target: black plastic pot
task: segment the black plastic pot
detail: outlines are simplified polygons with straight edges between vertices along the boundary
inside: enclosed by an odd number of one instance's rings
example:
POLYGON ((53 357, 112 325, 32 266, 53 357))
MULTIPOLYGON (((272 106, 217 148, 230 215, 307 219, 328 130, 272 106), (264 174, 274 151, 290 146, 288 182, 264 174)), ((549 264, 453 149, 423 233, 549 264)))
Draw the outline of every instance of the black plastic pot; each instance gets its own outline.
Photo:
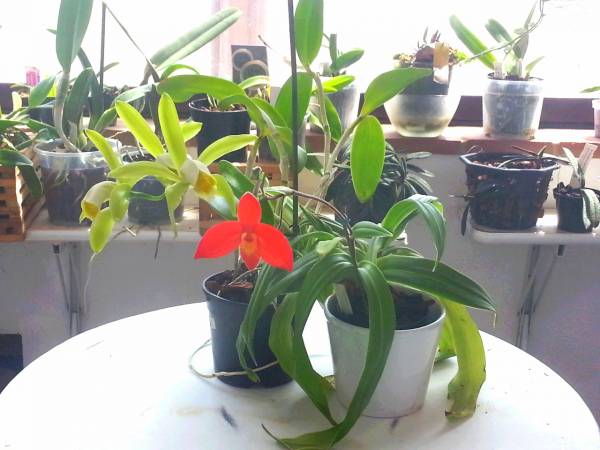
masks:
MULTIPOLYGON (((214 368, 214 372, 233 372, 242 371, 236 347, 236 342, 240 327, 247 310, 248 304, 227 299, 219 296, 208 289, 206 283, 217 275, 213 275, 205 280, 203 284, 203 290, 206 297, 210 316, 211 334, 214 368)), ((221 381, 229 385, 244 388, 248 388, 256 386, 267 387, 276 387, 290 382, 291 379, 278 364, 257 372, 261 382, 255 383, 244 375, 225 376, 218 377, 221 381)), ((255 336, 254 347, 257 365, 252 363, 251 368, 257 368, 268 364, 276 360, 268 345, 269 333, 272 318, 274 311, 273 306, 269 308, 258 322, 255 336)), ((248 356, 249 361, 253 360, 248 356)))
POLYGON ((543 206, 548 194, 548 187, 554 170, 558 169, 559 165, 552 159, 544 158, 539 161, 541 168, 524 168, 496 167, 492 165, 518 158, 524 158, 522 154, 508 152, 504 153, 485 153, 481 152, 464 155, 459 158, 466 166, 467 186, 470 199, 468 207, 465 213, 470 209, 472 218, 476 224, 492 228, 506 230, 520 230, 535 227, 538 218, 543 217, 543 206))
MULTIPOLYGON (((584 202, 581 193, 579 189, 575 189, 560 183, 553 191, 558 213, 558 229, 564 231, 575 233, 588 233, 592 231, 592 227, 586 228, 583 221, 584 202)), ((600 191, 593 190, 599 198, 600 200, 600 191)))
MULTIPOLYGON (((246 110, 222 111, 216 111, 208 109, 208 101, 205 96, 191 102, 189 105, 192 118, 194 121, 203 123, 203 127, 196 137, 198 155, 211 144, 219 139, 230 135, 245 134, 249 134, 250 130, 250 118, 246 110)), ((246 151, 242 149, 227 155, 221 159, 227 160, 233 162, 246 162, 246 151)))
MULTIPOLYGON (((144 225, 162 225, 170 223, 167 204, 165 199, 157 201, 135 198, 131 198, 128 209, 128 217, 131 222, 144 225)), ((155 196, 161 196, 164 192, 164 187, 155 177, 149 176, 142 179, 135 184, 131 190, 155 196)), ((153 157, 145 152, 142 156, 136 148, 123 157, 124 162, 143 161, 154 161, 153 157)), ((182 221, 183 215, 183 202, 175 209, 174 214, 176 222, 182 221)))

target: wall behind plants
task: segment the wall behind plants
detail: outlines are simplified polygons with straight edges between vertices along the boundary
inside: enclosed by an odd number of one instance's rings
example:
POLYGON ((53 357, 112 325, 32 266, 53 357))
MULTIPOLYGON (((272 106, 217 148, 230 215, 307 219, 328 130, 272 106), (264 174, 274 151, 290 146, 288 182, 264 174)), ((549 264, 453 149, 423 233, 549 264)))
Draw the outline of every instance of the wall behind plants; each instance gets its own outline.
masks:
MULTIPOLYGON (((530 341, 530 352, 550 366, 576 388, 600 420, 600 394, 597 388, 597 372, 600 367, 599 333, 600 305, 597 284, 600 274, 597 248, 567 247, 565 256, 560 259, 538 310, 530 341)), ((226 267, 231 259, 198 262, 192 259, 195 244, 162 242, 158 260, 153 260, 154 244, 126 242, 118 246, 109 246, 95 264, 89 295, 89 310, 85 325, 89 328, 124 317, 164 307, 198 301, 201 297, 200 287, 203 278, 226 267)), ((51 246, 47 243, 0 244, 0 333, 23 333, 26 363, 66 339, 68 326, 51 246)), ((492 246, 475 243, 469 236, 461 237, 458 229, 463 202, 447 195, 465 192, 463 167, 456 157, 436 155, 421 165, 437 174, 431 183, 445 205, 449 226, 445 261, 466 272, 488 289, 497 302, 498 314, 496 328, 492 328, 490 315, 475 314, 482 329, 513 343, 517 324, 518 297, 523 281, 527 250, 520 246, 492 246)), ((426 230, 417 221, 409 229, 409 243, 428 255, 431 251, 426 230)), ((595 160, 587 182, 593 187, 600 187, 600 160, 595 160)), ((566 169, 563 176, 569 178, 566 169)))

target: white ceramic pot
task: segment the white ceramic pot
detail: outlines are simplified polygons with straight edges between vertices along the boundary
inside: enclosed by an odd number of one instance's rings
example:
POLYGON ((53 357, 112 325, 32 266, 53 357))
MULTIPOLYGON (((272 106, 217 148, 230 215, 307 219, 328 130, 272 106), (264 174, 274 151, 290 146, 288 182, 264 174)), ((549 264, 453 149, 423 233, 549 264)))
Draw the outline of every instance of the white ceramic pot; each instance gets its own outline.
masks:
MULTIPOLYGON (((441 329, 445 315, 443 308, 437 303, 435 310, 437 317, 431 324, 422 327, 408 330, 396 330, 386 365, 378 385, 363 415, 380 418, 395 418, 410 414, 420 409, 423 405, 434 361, 441 329)), ((349 405, 354 394, 364 367, 368 342, 368 329, 350 324, 339 319, 332 314, 330 308, 333 300, 330 296, 326 303, 325 312, 327 320, 334 367, 336 392, 340 401, 345 407, 349 405)))

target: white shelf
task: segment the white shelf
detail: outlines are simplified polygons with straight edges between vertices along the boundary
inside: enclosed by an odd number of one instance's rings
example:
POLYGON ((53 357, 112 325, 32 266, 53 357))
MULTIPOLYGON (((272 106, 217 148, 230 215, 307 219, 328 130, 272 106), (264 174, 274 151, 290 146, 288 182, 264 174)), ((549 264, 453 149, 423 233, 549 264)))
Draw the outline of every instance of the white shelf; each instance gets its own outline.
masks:
POLYGON ((473 239, 478 242, 486 244, 514 244, 537 245, 600 245, 600 229, 596 229, 589 233, 572 233, 561 231, 557 229, 558 218, 556 210, 546 210, 544 217, 538 219, 537 226, 528 230, 518 231, 486 230, 475 228, 472 223, 470 228, 473 239))
MULTIPOLYGON (((174 241, 187 243, 192 242, 197 242, 200 238, 198 213, 197 209, 185 209, 184 218, 178 225, 177 238, 169 225, 158 226, 141 226, 124 221, 121 229, 115 227, 115 234, 124 229, 115 239, 122 242, 153 242, 157 240, 160 227, 161 241, 174 241), (129 228, 132 232, 127 231, 125 227, 129 228)), ((35 242, 88 242, 89 230, 87 226, 71 227, 53 225, 49 221, 47 210, 43 209, 27 232, 26 241, 35 242)))

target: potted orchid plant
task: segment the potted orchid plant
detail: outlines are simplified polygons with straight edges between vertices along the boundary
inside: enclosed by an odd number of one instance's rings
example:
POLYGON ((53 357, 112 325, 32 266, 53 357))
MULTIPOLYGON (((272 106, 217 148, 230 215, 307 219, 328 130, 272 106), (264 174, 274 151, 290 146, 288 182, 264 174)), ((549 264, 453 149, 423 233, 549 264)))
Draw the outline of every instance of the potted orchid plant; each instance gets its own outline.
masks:
MULTIPOLYGON (((199 245, 196 257, 207 258, 223 256, 237 248, 252 268, 263 259, 265 264, 256 266, 257 275, 237 341, 238 357, 249 378, 259 381, 262 375, 251 366, 256 362, 256 329, 265 312, 271 315, 269 345, 282 369, 298 383, 332 426, 324 430, 293 438, 274 438, 288 449, 331 448, 347 434, 361 414, 395 417, 412 412, 422 403, 440 335, 440 358, 458 355, 459 371, 448 388, 452 404, 446 415, 465 418, 474 412, 478 393, 485 378, 485 354, 477 328, 467 312, 467 306, 493 311, 492 299, 478 284, 439 261, 445 245, 445 224, 440 203, 433 197, 417 195, 392 205, 381 223, 359 222, 352 226, 345 214, 323 199, 332 178, 333 163, 327 160, 317 195, 303 193, 287 186, 255 187, 253 199, 248 195, 243 198, 253 208, 238 206, 238 222, 215 227, 207 232, 207 243, 199 245), (313 370, 301 333, 316 302, 323 302, 329 326, 335 370, 335 390, 348 411, 343 419, 336 419, 329 408, 328 397, 332 383, 313 370), (425 258, 415 251, 394 242, 416 216, 423 217, 430 231, 437 255, 435 259, 425 258), (291 233, 289 242, 295 258, 290 272, 289 258, 290 250, 279 235, 269 227, 269 238, 256 233, 260 214, 257 201, 276 202, 277 222, 291 233), (403 370, 408 363, 421 375, 415 384, 410 384, 403 370), (408 362, 403 349, 419 347, 418 357, 408 362), (308 200, 301 214, 294 214, 298 197, 308 200), (319 207, 329 207, 338 219, 320 214, 319 207), (291 226, 286 220, 285 213, 292 211, 291 226), (272 247, 279 249, 276 255, 271 254, 272 247)), ((337 155, 352 134, 350 165, 356 194, 361 201, 367 201, 375 192, 381 175, 385 154, 385 142, 380 122, 370 113, 413 81, 429 74, 426 69, 395 69, 377 77, 366 91, 364 104, 357 118, 339 139, 331 154, 337 155)), ((300 0, 295 12, 298 56, 306 70, 319 52, 322 22, 322 1, 300 0)), ((294 123, 299 115, 293 111, 294 123)))

